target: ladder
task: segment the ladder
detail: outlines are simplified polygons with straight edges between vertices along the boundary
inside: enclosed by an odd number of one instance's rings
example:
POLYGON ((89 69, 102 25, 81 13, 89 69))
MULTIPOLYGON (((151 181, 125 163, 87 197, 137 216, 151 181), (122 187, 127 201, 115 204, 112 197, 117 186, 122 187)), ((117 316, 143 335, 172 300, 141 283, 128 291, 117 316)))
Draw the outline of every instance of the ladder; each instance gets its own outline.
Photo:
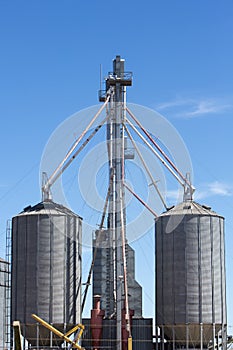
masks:
POLYGON ((11 346, 11 311, 11 259, 11 220, 7 220, 6 237, 6 260, 8 263, 5 275, 5 284, 4 313, 4 332, 5 336, 4 343, 4 348, 10 350, 11 346))

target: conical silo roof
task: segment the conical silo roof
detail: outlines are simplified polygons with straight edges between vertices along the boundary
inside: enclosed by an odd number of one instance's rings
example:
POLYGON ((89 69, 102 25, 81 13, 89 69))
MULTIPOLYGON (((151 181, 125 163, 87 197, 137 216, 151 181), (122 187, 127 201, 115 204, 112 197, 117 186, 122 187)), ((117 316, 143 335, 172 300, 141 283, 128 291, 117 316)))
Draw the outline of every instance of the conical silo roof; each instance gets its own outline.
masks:
POLYGON ((175 206, 171 207, 170 209, 160 215, 160 217, 162 216, 181 215, 187 214, 188 215, 203 215, 212 216, 223 217, 211 209, 211 207, 206 205, 202 205, 194 201, 187 201, 179 203, 175 206))
POLYGON ((46 201, 41 202, 33 206, 30 205, 24 208, 24 210, 18 214, 16 215, 18 216, 31 215, 39 215, 37 214, 46 215, 68 215, 75 216, 79 218, 82 218, 66 207, 60 204, 54 202, 50 200, 46 200, 46 201))

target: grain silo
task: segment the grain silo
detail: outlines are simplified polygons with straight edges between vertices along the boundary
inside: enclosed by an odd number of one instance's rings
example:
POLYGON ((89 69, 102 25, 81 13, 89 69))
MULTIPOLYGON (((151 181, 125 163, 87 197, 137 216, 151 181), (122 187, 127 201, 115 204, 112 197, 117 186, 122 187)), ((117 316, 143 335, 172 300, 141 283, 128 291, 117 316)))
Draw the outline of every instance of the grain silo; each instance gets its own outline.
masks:
POLYGON ((156 223, 156 321, 160 345, 162 349, 169 344, 171 349, 182 348, 203 348, 219 346, 226 347, 226 298, 224 231, 224 218, 216 213, 206 206, 202 206, 192 201, 186 201, 176 206, 159 216, 156 223))
POLYGON ((33 345, 53 345, 55 341, 42 326, 36 326, 31 316, 32 312, 36 314, 59 329, 64 330, 80 322, 81 318, 81 229, 82 226, 81 218, 68 209, 63 206, 50 201, 44 201, 34 206, 25 208, 23 212, 14 217, 12 221, 12 288, 11 321, 18 320, 22 323, 22 333, 29 343, 33 345))

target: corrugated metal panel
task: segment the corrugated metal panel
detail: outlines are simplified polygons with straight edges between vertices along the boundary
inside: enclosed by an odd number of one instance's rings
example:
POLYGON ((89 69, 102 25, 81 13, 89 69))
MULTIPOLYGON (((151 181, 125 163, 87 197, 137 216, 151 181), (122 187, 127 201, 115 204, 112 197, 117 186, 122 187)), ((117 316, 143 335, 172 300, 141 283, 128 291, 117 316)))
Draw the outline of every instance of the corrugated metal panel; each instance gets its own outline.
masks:
MULTIPOLYGON (((148 318, 144 319, 144 318, 137 318, 132 320, 132 330, 133 350, 153 350, 153 320, 148 318)), ((110 319, 103 319, 103 331, 101 345, 101 349, 116 350, 116 322, 114 319, 108 320, 110 319)), ((85 326, 85 329, 83 337, 82 346, 87 350, 93 349, 91 342, 90 319, 83 319, 82 321, 85 326)))
POLYGON ((145 319, 141 318, 142 319, 133 319, 132 322, 132 337, 133 349, 136 350, 152 350, 153 348, 153 320, 148 318, 149 319, 145 319))
MULTIPOLYGON (((33 324, 32 313, 38 314, 42 318, 51 323, 59 325, 62 329, 64 324, 72 325, 81 321, 81 291, 80 287, 81 281, 81 218, 74 214, 69 210, 52 202, 45 202, 33 207, 28 207, 24 212, 13 218, 12 247, 12 320, 18 320, 25 324, 33 324)), ((32 344, 36 344, 36 328, 27 326, 25 329, 25 336, 32 344)), ((42 331, 44 336, 48 337, 46 341, 40 339, 40 343, 44 345, 49 341, 49 334, 42 331)))
POLYGON ((193 202, 181 203, 181 204, 160 216, 156 223, 156 316, 158 325, 164 325, 165 336, 169 339, 176 339, 176 343, 186 344, 187 338, 197 346, 200 342, 200 324, 203 323, 203 339, 206 344, 211 340, 213 329, 210 325, 215 324, 216 333, 226 322, 225 277, 224 229, 224 218, 207 208, 193 202))

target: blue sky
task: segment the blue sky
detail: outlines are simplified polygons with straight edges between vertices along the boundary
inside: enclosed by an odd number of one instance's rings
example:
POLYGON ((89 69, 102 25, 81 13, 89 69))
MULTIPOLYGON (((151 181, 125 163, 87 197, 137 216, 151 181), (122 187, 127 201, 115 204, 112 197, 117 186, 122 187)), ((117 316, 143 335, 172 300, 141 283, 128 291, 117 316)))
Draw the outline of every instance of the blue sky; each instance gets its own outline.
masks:
MULTIPOLYGON (((183 139, 191 156, 194 173, 194 184, 197 190, 197 200, 210 206, 226 218, 226 259, 229 333, 233 333, 233 303, 230 296, 233 285, 231 270, 233 266, 233 258, 231 253, 233 224, 232 214, 233 210, 232 148, 233 78, 232 64, 233 60, 233 2, 229 0, 222 2, 214 0, 177 0, 114 1, 46 0, 26 0, 18 2, 10 0, 0 0, 0 110, 1 122, 0 135, 2 164, 0 178, 0 255, 4 258, 5 233, 6 221, 30 204, 40 202, 39 166, 42 153, 47 141, 56 127, 71 115, 80 110, 98 103, 97 94, 99 87, 99 68, 101 63, 104 74, 112 69, 112 60, 117 53, 126 59, 126 69, 133 72, 133 87, 128 89, 128 101, 146 106, 156 110, 171 122, 183 139)), ((149 311, 153 306, 153 285, 142 275, 137 278, 142 283, 148 283, 148 289, 145 288, 144 307, 149 311)), ((153 233, 148 233, 143 243, 140 239, 134 246, 139 257, 146 256, 145 252, 153 240, 153 233)), ((154 273, 149 260, 146 267, 149 273, 154 273)), ((137 262, 139 273, 141 264, 137 262)))

